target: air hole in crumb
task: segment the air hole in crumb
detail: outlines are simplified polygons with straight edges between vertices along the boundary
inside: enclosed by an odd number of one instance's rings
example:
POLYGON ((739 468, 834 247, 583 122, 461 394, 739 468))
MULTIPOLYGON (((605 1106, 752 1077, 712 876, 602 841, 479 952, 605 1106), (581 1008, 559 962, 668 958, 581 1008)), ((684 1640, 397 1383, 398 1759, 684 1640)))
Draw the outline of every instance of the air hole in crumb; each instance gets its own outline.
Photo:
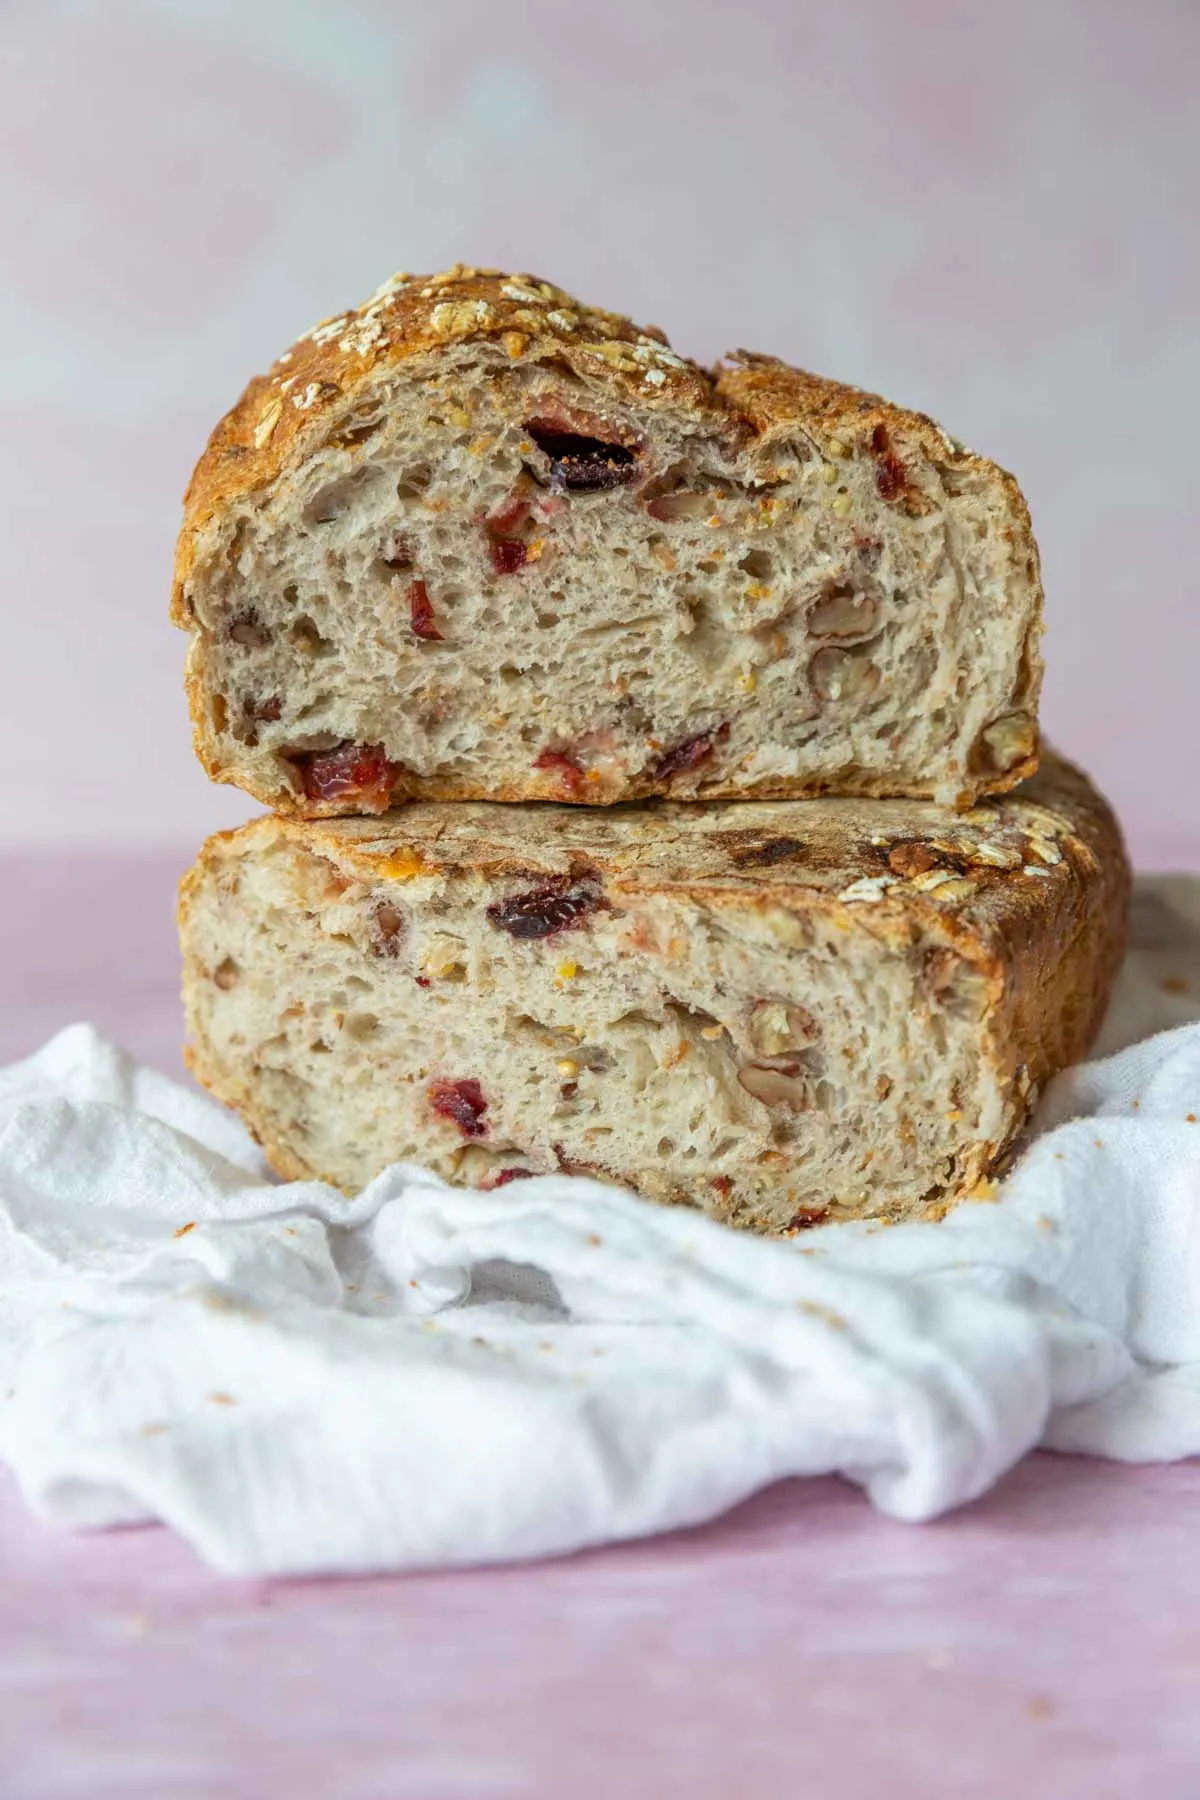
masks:
POLYGON ((419 465, 403 473, 397 484, 397 496, 403 500, 419 500, 427 490, 432 480, 432 471, 428 466, 419 465))
POLYGON ((381 420, 378 416, 358 424, 351 423, 346 429, 340 432, 332 441, 334 447, 354 447, 367 441, 379 428, 381 420))
POLYGON ((370 1038, 378 1031, 380 1022, 377 1016, 368 1012, 351 1014, 346 1017, 343 1029, 346 1035, 355 1040, 364 1040, 370 1038))
POLYGON ((302 515, 305 523, 311 525, 321 525, 332 522, 341 516, 353 502, 361 489, 366 472, 362 467, 349 475, 328 484, 317 493, 305 507, 302 515))
POLYGON ((661 1137, 656 1146, 656 1155, 664 1159, 673 1155, 677 1148, 676 1141, 669 1137, 661 1137))
POLYGON ((237 965, 231 957, 225 957, 213 972, 213 980, 216 986, 223 991, 227 991, 235 985, 239 975, 239 970, 237 965))
POLYGON ((313 657, 322 657, 329 654, 333 648, 332 642, 321 635, 314 621, 307 615, 301 615, 292 625, 289 632, 291 640, 302 654, 313 657))
POLYGON ((744 555, 738 562, 738 568, 756 581, 769 582, 774 575, 774 562, 770 554, 761 550, 752 550, 744 555))
POLYGON ((223 695, 217 693, 212 696, 210 702, 210 714, 214 730, 219 733, 223 733, 226 729, 228 718, 228 709, 226 701, 223 695))

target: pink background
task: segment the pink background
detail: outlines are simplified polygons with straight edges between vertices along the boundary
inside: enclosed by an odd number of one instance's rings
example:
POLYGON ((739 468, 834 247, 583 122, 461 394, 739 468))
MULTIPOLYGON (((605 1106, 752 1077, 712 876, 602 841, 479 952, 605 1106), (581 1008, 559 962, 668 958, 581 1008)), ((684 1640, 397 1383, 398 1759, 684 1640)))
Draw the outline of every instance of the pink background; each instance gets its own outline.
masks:
POLYGON ((541 0, 443 0, 427 6, 359 0, 13 0, 0 11, 0 517, 4 538, 0 840, 28 844, 88 840, 185 846, 250 809, 234 792, 209 789, 190 757, 179 678, 183 641, 163 620, 179 496, 208 429, 245 380, 313 320, 363 296, 393 267, 435 270, 457 259, 537 269, 587 297, 667 326, 679 347, 706 359, 737 343, 770 350, 916 404, 1019 473, 1043 544, 1050 613, 1047 725, 1111 790, 1143 864, 1200 859, 1193 740, 1200 630, 1194 518, 1199 481, 1200 276, 1200 10, 1179 0, 1020 0, 1001 6, 980 1, 608 0, 600 7, 541 0))

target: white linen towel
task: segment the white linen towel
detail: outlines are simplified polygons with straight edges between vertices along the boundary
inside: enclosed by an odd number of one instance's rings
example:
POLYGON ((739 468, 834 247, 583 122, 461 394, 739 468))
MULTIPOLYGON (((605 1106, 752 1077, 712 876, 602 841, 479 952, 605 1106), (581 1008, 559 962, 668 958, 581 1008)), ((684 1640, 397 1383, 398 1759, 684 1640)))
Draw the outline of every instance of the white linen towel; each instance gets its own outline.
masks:
POLYGON ((579 1178, 540 1176, 486 1194, 451 1189, 417 1167, 393 1166, 351 1203, 319 1183, 273 1184, 237 1121, 205 1098, 135 1064, 87 1026, 74 1026, 0 1078, 0 1448, 38 1512, 73 1527, 165 1520, 218 1569, 236 1575, 397 1569, 539 1556, 705 1520, 779 1476, 841 1471, 893 1517, 927 1520, 980 1494, 1034 1445, 1135 1460, 1200 1453, 1200 1122, 1200 888, 1179 878, 1140 884, 1134 941, 1100 1047, 1132 1046, 1059 1078, 1043 1103, 1036 1136, 994 1203, 961 1205, 941 1225, 827 1226, 786 1244, 764 1242, 579 1178))

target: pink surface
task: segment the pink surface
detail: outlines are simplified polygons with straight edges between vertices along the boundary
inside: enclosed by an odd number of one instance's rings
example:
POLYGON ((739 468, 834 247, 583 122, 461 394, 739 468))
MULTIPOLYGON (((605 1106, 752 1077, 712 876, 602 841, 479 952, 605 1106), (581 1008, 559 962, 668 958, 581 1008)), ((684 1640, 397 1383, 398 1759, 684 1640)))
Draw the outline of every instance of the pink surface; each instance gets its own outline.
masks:
POLYGON ((180 493, 209 429, 249 376, 316 319, 364 296, 394 267, 435 270, 455 260, 539 269, 587 297, 665 325, 683 350, 709 360, 737 343, 771 351, 917 404, 1021 476, 1042 545, 1050 620, 1045 718, 1052 737, 1091 766, 1129 821, 1138 858, 1187 837, 1195 810, 1192 717, 1200 635, 1193 519, 1200 468, 1195 382, 1200 342, 1200 111, 1195 102, 1200 9, 1171 1, 1063 0, 757 1, 607 0, 602 10, 537 0, 445 0, 423 8, 389 0, 106 0, 103 6, 12 0, 0 12, 0 510, 5 560, 0 842, 186 841, 247 811, 238 795, 209 788, 190 756, 179 688, 183 641, 163 617, 180 493))
MULTIPOLYGON (((704 1530, 535 1567, 356 1582, 232 1585, 208 1574, 181 1542, 161 1529, 64 1538, 30 1519, 8 1479, 0 1478, 0 1795, 10 1800, 250 1800, 286 1795, 351 1800, 660 1800, 677 1791, 698 1800, 816 1793, 854 1800, 1191 1800, 1200 1789, 1200 1568, 1194 1555, 1200 1464, 1138 1470, 1039 1456, 980 1504, 935 1525, 908 1528, 876 1517, 857 1493, 832 1481, 783 1484, 704 1530)), ((69 1019, 90 1017, 144 1056, 177 1074, 179 1024, 170 890, 184 857, 94 858, 64 855, 0 860, 0 1061, 28 1052, 69 1019)))
POLYGON ((158 1530, 65 1540, 30 1523, 7 1488, 0 1496, 2 1793, 22 1800, 265 1800, 284 1795, 349 1800, 652 1800, 825 1795, 862 1800, 1194 1800, 1200 1775, 1200 1580, 1193 1551, 1200 1468, 1130 1470, 1038 1457, 980 1506, 933 1527, 881 1522, 854 1493, 831 1481, 783 1484, 704 1530, 541 1567, 357 1582, 225 1586, 204 1573, 178 1541, 158 1530))

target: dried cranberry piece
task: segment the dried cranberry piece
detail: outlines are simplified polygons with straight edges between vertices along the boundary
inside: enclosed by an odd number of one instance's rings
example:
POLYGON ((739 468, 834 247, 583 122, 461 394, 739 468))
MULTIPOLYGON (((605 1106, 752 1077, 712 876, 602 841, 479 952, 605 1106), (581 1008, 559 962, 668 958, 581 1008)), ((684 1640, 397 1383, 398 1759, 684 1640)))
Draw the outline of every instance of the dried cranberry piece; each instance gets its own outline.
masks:
POLYGON ((623 486, 638 478, 638 462, 636 453, 624 445, 560 429, 550 422, 527 421, 526 429, 540 450, 551 460, 551 492, 598 492, 623 486))
POLYGON ((659 780, 697 768, 711 756, 716 743, 725 741, 729 735, 730 728, 727 722, 715 730, 699 734, 686 740, 665 752, 651 765, 648 772, 652 779, 659 780))
POLYGON ((568 794, 576 796, 582 792, 584 780, 583 772, 577 763, 565 752, 547 749, 538 754, 532 765, 535 769, 553 771, 559 775, 563 787, 568 794))
POLYGON ((500 1169, 482 1185, 489 1191, 506 1185, 512 1181, 529 1177, 535 1172, 525 1168, 513 1166, 500 1169))
POLYGON ((412 629, 415 635, 427 641, 443 641, 443 635, 435 626, 433 609, 424 580, 416 579, 408 587, 408 598, 412 629))
POLYGON ((487 516, 484 522, 486 529, 493 535, 501 537, 509 536, 524 524, 530 513, 530 499, 518 491, 487 516))
POLYGON ((390 762, 381 745, 361 745, 348 741, 328 751, 306 753, 294 759, 299 769, 306 798, 313 801, 326 801, 352 796, 368 810, 383 811, 387 809, 392 788, 400 771, 400 765, 390 762))
POLYGON ((487 1128, 482 1122, 482 1116, 489 1107, 478 1080, 469 1078, 456 1081, 441 1081, 433 1083, 428 1090, 428 1099, 434 1111, 454 1123, 466 1138, 484 1137, 487 1128))
POLYGON ((827 1206, 812 1210, 801 1210, 797 1212, 783 1229, 786 1234, 791 1234, 817 1226, 824 1222, 828 1211, 827 1206))
POLYGON ((490 544, 490 556, 493 568, 497 574, 505 575, 513 573, 525 566, 528 560, 528 548, 522 540, 506 538, 493 538, 490 544))
POLYGON ((489 905, 486 912, 489 922, 518 940, 543 940, 581 926, 601 905, 601 892, 597 885, 585 882, 571 885, 567 877, 559 877, 543 885, 489 905))
POLYGON ((374 918, 376 930, 375 954, 394 958, 400 956, 405 930, 405 918, 400 909, 386 901, 375 908, 374 918))
POLYGON ((879 494, 886 501, 891 502, 898 498, 906 488, 908 480, 905 465, 894 455, 886 429, 882 424, 876 427, 872 435, 871 447, 877 461, 876 483, 879 494))

